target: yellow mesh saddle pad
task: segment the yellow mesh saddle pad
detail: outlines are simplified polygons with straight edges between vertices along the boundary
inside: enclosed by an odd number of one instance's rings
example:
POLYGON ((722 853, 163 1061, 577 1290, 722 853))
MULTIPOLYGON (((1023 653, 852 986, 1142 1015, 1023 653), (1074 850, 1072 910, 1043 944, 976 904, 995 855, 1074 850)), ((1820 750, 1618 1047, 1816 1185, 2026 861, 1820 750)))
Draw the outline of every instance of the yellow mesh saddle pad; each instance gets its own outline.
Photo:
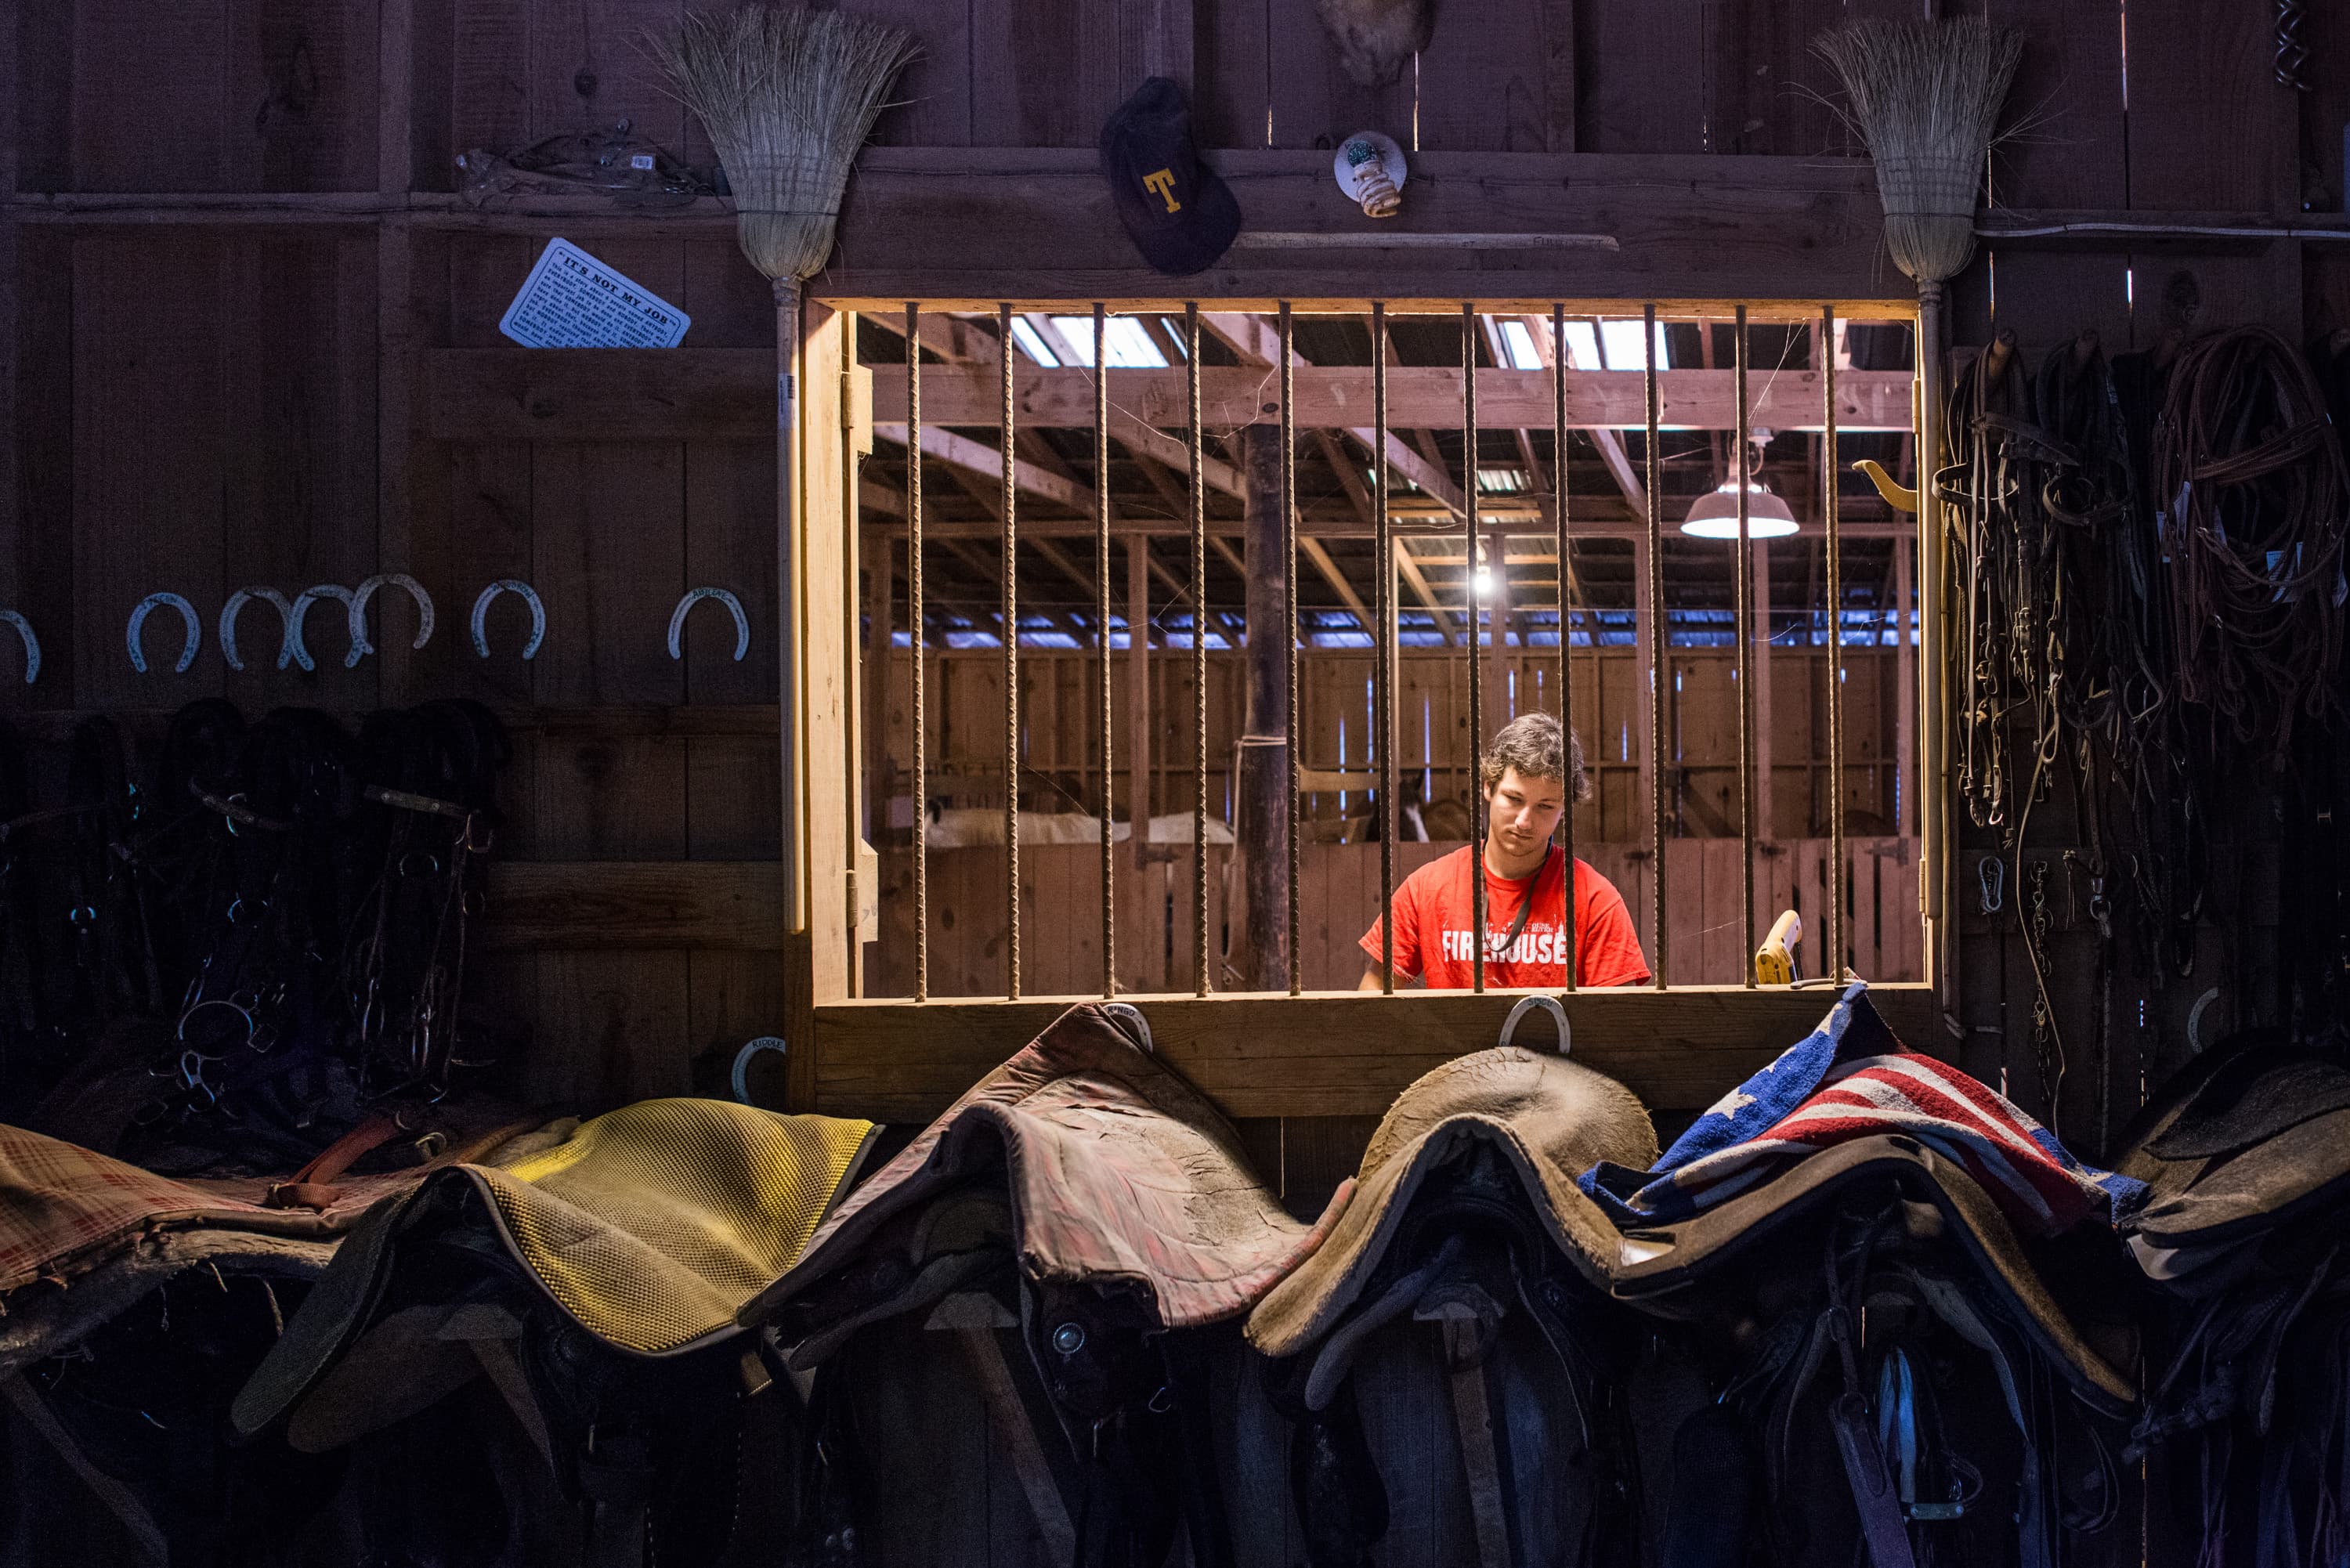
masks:
POLYGON ((466 1167, 494 1205, 515 1253, 581 1325, 619 1345, 647 1354, 667 1351, 733 1324, 737 1307, 792 1266, 829 1209, 873 1129, 870 1122, 809 1116, 784 1116, 726 1101, 677 1098, 642 1102, 588 1121, 567 1141, 504 1168, 466 1167))

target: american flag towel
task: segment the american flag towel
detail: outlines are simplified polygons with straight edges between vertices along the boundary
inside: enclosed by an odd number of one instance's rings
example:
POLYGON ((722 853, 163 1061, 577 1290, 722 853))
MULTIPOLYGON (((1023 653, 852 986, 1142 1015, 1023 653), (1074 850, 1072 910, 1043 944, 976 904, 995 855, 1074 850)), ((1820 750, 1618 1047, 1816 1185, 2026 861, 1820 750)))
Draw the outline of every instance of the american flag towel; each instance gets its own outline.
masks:
POLYGON ((2022 1109, 1947 1063, 1905 1050, 1867 1001, 1865 983, 1854 983, 1814 1031, 1704 1113, 1648 1172, 1600 1164, 1581 1177, 1582 1189, 1624 1228, 1676 1223, 1770 1180, 1795 1159, 1854 1139, 1886 1134, 1905 1134, 1968 1171, 2022 1234, 2051 1236, 2091 1217, 2110 1223, 2143 1201, 2143 1183, 2081 1163, 2022 1109))

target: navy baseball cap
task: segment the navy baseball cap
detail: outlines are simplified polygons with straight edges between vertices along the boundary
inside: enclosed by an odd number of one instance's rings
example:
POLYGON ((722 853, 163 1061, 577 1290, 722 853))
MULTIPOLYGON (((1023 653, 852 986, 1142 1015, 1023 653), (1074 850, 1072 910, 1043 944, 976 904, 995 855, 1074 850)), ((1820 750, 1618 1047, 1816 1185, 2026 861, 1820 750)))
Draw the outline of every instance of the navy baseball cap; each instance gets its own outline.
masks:
POLYGON ((1156 269, 1174 275, 1196 273, 1213 264, 1230 245, 1241 227, 1241 212, 1228 186, 1201 161, 1191 133, 1188 105, 1181 87, 1170 78, 1155 77, 1146 81, 1106 122, 1099 140, 1103 165, 1119 218, 1145 259, 1156 269))

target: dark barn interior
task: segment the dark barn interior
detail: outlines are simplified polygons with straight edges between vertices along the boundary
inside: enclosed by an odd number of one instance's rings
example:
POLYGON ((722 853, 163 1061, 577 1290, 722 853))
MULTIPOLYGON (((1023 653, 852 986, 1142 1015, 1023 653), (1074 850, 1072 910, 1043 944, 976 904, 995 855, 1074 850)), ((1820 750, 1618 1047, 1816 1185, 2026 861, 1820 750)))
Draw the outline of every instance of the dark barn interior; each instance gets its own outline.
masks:
POLYGON ((675 0, 0 0, 0 1563, 1300 1565, 2308 1565, 2349 1563, 2350 904, 2350 13, 2307 0, 885 0, 702 9, 675 0))

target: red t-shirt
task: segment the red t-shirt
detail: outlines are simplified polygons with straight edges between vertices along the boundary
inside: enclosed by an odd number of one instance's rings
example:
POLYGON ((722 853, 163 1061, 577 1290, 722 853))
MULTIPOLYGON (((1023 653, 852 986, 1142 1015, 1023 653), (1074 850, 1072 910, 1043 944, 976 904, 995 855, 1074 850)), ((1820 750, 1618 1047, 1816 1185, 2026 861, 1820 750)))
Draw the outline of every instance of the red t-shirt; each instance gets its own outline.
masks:
MULTIPOLYGON (((1472 985, 1473 889, 1469 879, 1472 865, 1483 867, 1475 846, 1466 846, 1413 873, 1396 891, 1395 971, 1399 979, 1422 975, 1429 989, 1467 989, 1472 985)), ((1485 982, 1490 989, 1560 988, 1565 984, 1565 853, 1555 846, 1531 884, 1503 879, 1485 868, 1488 933, 1485 982), (1500 950, 1527 896, 1534 905, 1515 943, 1504 954, 1500 950)), ((1587 863, 1575 860, 1576 984, 1599 987, 1641 984, 1651 980, 1629 912, 1617 888, 1587 863)), ((1381 925, 1377 919, 1359 943, 1375 965, 1381 957, 1381 925)))

